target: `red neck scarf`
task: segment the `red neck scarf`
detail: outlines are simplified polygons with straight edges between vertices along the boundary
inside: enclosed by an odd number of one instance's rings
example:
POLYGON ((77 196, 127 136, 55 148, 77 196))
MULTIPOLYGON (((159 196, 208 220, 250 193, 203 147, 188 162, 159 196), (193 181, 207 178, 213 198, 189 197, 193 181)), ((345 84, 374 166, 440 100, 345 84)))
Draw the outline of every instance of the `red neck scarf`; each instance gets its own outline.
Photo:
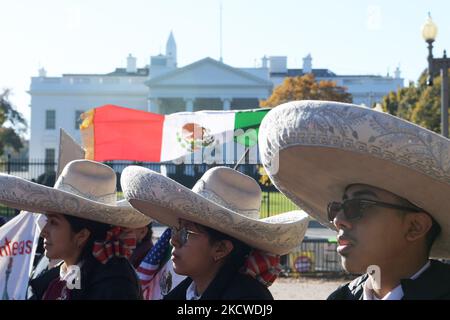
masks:
POLYGON ((106 240, 102 241, 95 241, 92 252, 94 257, 103 264, 106 264, 111 258, 116 257, 124 257, 128 259, 131 255, 136 246, 136 239, 134 233, 131 232, 123 233, 121 227, 114 227, 107 232, 106 240))
POLYGON ((269 287, 276 279, 281 271, 280 256, 253 249, 247 258, 241 271, 243 273, 251 276, 256 279, 267 287, 269 287))

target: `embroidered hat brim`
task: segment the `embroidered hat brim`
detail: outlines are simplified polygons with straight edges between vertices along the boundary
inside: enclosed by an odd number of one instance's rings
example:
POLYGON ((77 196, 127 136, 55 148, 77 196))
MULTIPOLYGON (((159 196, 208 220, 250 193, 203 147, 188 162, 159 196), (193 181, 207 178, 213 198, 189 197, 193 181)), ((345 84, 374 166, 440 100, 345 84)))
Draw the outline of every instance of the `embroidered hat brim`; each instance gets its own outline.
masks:
POLYGON ((309 219, 307 214, 300 211, 293 211, 262 219, 253 219, 225 207, 187 188, 173 180, 151 170, 137 166, 129 166, 122 173, 121 180, 124 196, 134 208, 165 225, 172 226, 179 226, 179 219, 188 220, 217 230, 238 239, 252 247, 271 253, 283 255, 287 253, 299 245, 303 239, 306 231, 309 219))
POLYGON ((370 185, 387 190, 404 198, 431 214, 441 226, 442 232, 433 245, 431 256, 441 258, 450 258, 450 216, 448 210, 450 206, 450 140, 421 127, 388 114, 350 104, 320 101, 295 101, 278 106, 269 112, 262 122, 259 133, 260 152, 263 164, 269 176, 277 188, 301 208, 324 225, 334 229, 333 225, 328 221, 326 212, 327 204, 331 201, 340 201, 347 185, 358 183, 370 185))
MULTIPOLYGON (((48 187, 14 176, 6 174, 0 174, 0 203, 12 208, 43 214, 53 212, 70 215, 86 219, 122 227, 135 228, 146 226, 151 222, 150 218, 142 214, 136 210, 126 201, 111 201, 112 205, 97 201, 66 191, 48 187)), ((88 162, 88 160, 76 160, 71 163, 80 162, 88 162)), ((110 198, 117 196, 113 194, 110 198)))

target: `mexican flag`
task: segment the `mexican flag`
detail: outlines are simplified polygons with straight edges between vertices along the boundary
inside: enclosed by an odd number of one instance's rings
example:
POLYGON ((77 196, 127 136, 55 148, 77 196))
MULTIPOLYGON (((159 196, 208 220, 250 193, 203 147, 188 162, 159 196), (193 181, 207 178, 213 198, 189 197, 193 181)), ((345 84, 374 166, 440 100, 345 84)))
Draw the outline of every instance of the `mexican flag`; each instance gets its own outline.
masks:
POLYGON ((82 116, 83 121, 80 127, 87 159, 99 161, 118 160, 125 160, 155 162, 162 162, 174 160, 205 148, 213 148, 218 145, 232 141, 235 141, 249 147, 256 145, 259 126, 269 109, 252 109, 248 110, 181 112, 168 115, 163 115, 111 105, 107 105, 86 111, 82 116))

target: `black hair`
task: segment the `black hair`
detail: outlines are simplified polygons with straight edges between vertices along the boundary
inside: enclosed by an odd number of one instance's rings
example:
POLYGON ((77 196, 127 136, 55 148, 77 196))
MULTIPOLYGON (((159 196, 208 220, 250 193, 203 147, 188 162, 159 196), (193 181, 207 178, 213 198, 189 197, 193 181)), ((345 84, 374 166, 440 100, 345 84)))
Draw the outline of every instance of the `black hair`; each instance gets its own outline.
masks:
POLYGON ((98 222, 77 217, 68 215, 63 215, 69 223, 72 231, 75 233, 77 233, 84 229, 90 230, 90 235, 78 259, 77 263, 83 260, 88 259, 92 257, 92 252, 93 246, 95 241, 101 241, 105 240, 107 232, 112 226, 104 223, 98 222))
POLYGON ((202 225, 199 226, 207 233, 209 238, 209 242, 212 244, 216 243, 220 241, 227 240, 233 244, 233 248, 229 255, 226 258, 224 266, 226 265, 228 268, 238 270, 242 267, 244 263, 246 258, 251 250, 250 246, 235 238, 219 231, 202 225))
POLYGON ((147 232, 146 234, 141 241, 142 242, 151 241, 153 236, 152 222, 150 222, 147 226, 148 231, 147 232))

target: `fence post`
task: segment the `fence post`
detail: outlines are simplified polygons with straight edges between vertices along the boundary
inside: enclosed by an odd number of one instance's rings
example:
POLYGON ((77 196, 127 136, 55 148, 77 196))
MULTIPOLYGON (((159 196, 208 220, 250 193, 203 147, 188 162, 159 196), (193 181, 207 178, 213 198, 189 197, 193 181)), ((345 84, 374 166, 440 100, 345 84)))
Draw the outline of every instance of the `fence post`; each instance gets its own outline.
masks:
POLYGON ((7 173, 10 174, 11 172, 11 167, 10 169, 11 161, 11 154, 8 153, 7 158, 7 173))

